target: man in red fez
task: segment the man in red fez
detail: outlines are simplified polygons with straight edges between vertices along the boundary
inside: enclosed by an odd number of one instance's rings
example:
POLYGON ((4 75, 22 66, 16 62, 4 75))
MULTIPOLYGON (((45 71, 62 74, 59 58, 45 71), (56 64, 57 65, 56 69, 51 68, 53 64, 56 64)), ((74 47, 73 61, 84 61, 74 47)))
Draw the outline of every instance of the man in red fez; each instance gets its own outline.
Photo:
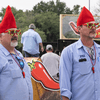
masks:
POLYGON ((92 39, 94 38, 96 33, 96 29, 99 25, 99 23, 95 23, 94 17, 93 16, 89 10, 85 7, 84 6, 77 20, 77 28, 80 34, 80 39, 76 42, 65 48, 64 49, 62 52, 60 60, 59 72, 60 78, 59 85, 60 83, 60 88, 61 96, 62 100, 100 100, 100 63, 100 45, 99 45, 92 39))
POLYGON ((33 100, 33 94, 31 81, 31 77, 30 70, 28 66, 21 53, 17 50, 14 48, 17 46, 18 42, 18 35, 22 34, 21 33, 21 30, 18 30, 17 28, 15 19, 10 6, 8 6, 6 10, 5 15, 1 23, 0 24, 0 43, 1 41, 0 48, 0 100, 33 100))

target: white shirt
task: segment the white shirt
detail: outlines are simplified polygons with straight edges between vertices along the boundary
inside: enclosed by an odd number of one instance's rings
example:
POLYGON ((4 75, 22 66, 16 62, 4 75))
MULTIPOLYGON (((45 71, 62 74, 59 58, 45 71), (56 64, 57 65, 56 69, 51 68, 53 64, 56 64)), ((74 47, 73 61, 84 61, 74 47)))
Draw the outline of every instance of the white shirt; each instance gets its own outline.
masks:
POLYGON ((41 59, 47 70, 50 74, 52 76, 56 75, 59 71, 59 64, 60 56, 59 56, 56 54, 52 52, 48 52, 50 53, 45 53, 45 54, 41 56, 41 59))

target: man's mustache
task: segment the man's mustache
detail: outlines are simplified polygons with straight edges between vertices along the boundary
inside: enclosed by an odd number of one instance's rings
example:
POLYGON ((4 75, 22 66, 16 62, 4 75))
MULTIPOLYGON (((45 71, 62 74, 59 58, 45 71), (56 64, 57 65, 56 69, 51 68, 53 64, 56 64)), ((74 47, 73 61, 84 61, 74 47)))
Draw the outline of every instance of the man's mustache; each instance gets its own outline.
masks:
POLYGON ((96 30, 91 30, 90 32, 96 33, 96 30))
POLYGON ((14 40, 18 40, 17 37, 13 37, 12 36, 11 41, 14 40))

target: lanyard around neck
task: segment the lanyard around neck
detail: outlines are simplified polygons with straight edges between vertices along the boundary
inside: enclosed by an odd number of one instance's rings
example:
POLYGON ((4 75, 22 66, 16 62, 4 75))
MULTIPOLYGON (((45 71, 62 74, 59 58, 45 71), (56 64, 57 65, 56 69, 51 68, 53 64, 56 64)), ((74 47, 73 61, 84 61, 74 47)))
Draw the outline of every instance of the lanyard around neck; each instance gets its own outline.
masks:
MULTIPOLYGON (((23 78, 25 78, 25 73, 21 67, 20 66, 20 65, 16 60, 11 53, 10 53, 12 57, 17 64, 20 68, 22 71, 23 78)), ((14 49, 15 53, 16 54, 19 56, 19 55, 14 49)))
MULTIPOLYGON (((19 64, 13 56, 12 53, 10 53, 13 59, 17 64, 20 68, 22 70, 19 64)), ((15 53, 16 54, 18 55, 18 54, 14 49, 15 53)))
POLYGON ((92 70, 94 74, 95 72, 95 71, 94 67, 96 63, 96 50, 94 45, 95 57, 95 59, 94 64, 91 58, 88 50, 87 50, 89 55, 92 66, 92 70))

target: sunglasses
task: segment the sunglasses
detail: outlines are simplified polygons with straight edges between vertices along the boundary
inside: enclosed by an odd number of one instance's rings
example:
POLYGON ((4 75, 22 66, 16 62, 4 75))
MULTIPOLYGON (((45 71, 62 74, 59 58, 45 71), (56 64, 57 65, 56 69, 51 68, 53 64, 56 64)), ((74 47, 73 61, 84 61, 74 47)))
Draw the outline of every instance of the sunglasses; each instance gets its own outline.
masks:
POLYGON ((16 35, 14 34, 21 35, 21 30, 8 30, 3 33, 7 33, 10 34, 12 36, 16 35))
POLYGON ((94 28, 92 27, 99 28, 100 26, 100 24, 98 23, 85 23, 87 24, 82 24, 85 26, 89 28, 90 29, 94 28))
POLYGON ((16 56, 17 59, 19 63, 21 69, 23 70, 24 66, 24 62, 23 59, 18 56, 16 56))

